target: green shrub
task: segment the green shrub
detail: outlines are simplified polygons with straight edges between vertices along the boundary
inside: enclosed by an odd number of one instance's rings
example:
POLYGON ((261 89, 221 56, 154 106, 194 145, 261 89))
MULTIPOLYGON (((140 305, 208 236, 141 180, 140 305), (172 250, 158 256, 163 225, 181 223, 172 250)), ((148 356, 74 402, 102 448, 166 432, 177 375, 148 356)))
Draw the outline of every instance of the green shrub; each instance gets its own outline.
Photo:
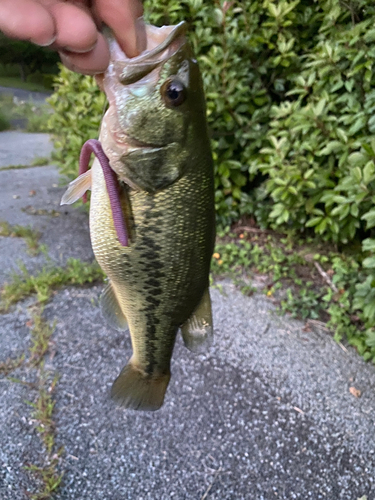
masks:
POLYGON ((268 214, 271 210, 271 203, 264 200, 270 193, 265 190, 264 182, 256 191, 254 181, 256 174, 263 172, 259 165, 259 151, 267 145, 266 135, 269 129, 271 106, 282 103, 301 71, 306 53, 314 49, 324 15, 322 5, 329 2, 283 1, 224 2, 193 0, 182 2, 160 1, 156 2, 145 1, 145 9, 151 20, 157 24, 175 23, 184 18, 190 24, 191 39, 201 67, 206 91, 208 110, 208 120, 211 131, 216 171, 216 203, 219 220, 227 222, 241 214, 251 211, 261 203, 261 208, 256 211, 263 224, 267 225, 268 214))
MULTIPOLYGON (((318 31, 319 26, 314 10, 297 2, 225 2, 220 6, 219 2, 194 0, 178 2, 165 0, 156 2, 145 1, 145 9, 149 21, 157 25, 173 24, 185 19, 189 25, 189 35, 202 70, 207 99, 208 121, 211 133, 216 172, 216 200, 218 216, 224 221, 232 220, 251 207, 249 193, 249 166, 255 162, 260 148, 266 145, 265 136, 267 132, 271 105, 281 101, 300 65, 299 59, 313 43, 313 34, 318 31)), ((56 134, 59 159, 63 174, 76 175, 76 159, 83 141, 97 135, 97 129, 103 108, 101 99, 92 79, 79 77, 63 69, 57 82, 56 92, 51 102, 56 112, 50 123, 52 129, 56 134)))
MULTIPOLYGON (((266 216, 272 227, 289 226, 298 229, 312 228, 325 239, 346 243, 375 226, 375 212, 372 208, 375 198, 375 114, 375 76, 372 70, 375 47, 374 7, 358 10, 357 14, 331 1, 320 4, 331 4, 331 10, 325 12, 315 47, 307 53, 302 65, 300 74, 294 76, 291 88, 283 102, 272 107, 270 125, 267 136, 269 143, 251 166, 250 171, 266 174, 267 179, 262 187, 264 196, 271 196, 273 203, 266 216)), ((365 2, 356 2, 358 7, 365 2)))
POLYGON ((98 136, 99 128, 106 100, 104 94, 100 92, 93 77, 83 77, 72 72, 61 66, 60 73, 55 82, 55 92, 48 100, 54 111, 48 121, 47 127, 54 135, 54 141, 55 151, 52 157, 58 165, 62 174, 71 179, 77 176, 78 170, 78 162, 80 150, 85 141, 98 136))
MULTIPOLYGON (((345 242, 353 238, 358 230, 365 230, 372 197, 373 170, 371 137, 375 124, 372 114, 375 104, 375 90, 371 91, 373 84, 372 62, 375 49, 373 18, 375 9, 369 1, 355 0, 348 4, 335 0, 310 2, 306 0, 282 1, 225 2, 194 0, 160 0, 156 3, 146 0, 144 8, 150 22, 157 25, 173 24, 185 19, 189 26, 189 35, 202 70, 207 99, 207 111, 215 162, 216 204, 219 220, 227 222, 246 212, 254 212, 262 226, 287 226, 302 230, 310 227, 327 239, 345 242)), ((56 112, 49 124, 55 133, 58 158, 63 173, 72 177, 76 174, 79 149, 86 139, 96 136, 105 101, 91 78, 78 76, 62 68, 51 103, 56 112)))

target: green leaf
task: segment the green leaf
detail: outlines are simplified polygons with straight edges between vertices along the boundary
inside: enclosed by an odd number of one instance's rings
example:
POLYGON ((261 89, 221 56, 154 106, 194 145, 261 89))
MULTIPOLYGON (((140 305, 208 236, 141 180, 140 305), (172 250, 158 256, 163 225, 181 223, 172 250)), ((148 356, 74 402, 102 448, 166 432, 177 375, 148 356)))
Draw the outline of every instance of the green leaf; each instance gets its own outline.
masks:
POLYGON ((352 165, 358 165, 363 164, 366 159, 366 156, 363 154, 359 152, 354 152, 350 154, 348 158, 348 162, 352 165))
MULTIPOLYGON (((375 268, 375 257, 369 257, 365 259, 364 259, 363 263, 363 267, 368 268, 375 268)), ((375 304, 374 302, 374 306, 375 308, 375 304)))
POLYGON ((326 99, 321 99, 315 107, 314 109, 314 113, 316 116, 320 116, 321 115, 323 111, 326 106, 326 99))
POLYGON ((360 116, 354 123, 350 128, 348 131, 348 135, 350 136, 355 134, 358 132, 366 125, 367 121, 367 117, 365 116, 360 116))
POLYGON ((362 241, 362 249, 364 252, 369 251, 374 251, 375 253, 375 239, 372 238, 368 238, 362 241))
POLYGON ((270 212, 270 217, 273 218, 279 217, 282 213, 284 209, 284 208, 283 204, 279 203, 277 204, 275 204, 271 213, 270 212))
POLYGON ((365 213, 361 218, 362 220, 366 220, 367 222, 367 229, 371 228, 375 226, 375 209, 373 209, 365 213))
POLYGON ((312 218, 305 224, 307 228, 308 227, 312 227, 317 225, 322 221, 322 217, 315 217, 313 218, 312 218))
POLYGON ((363 180, 366 185, 372 180, 373 180, 375 172, 375 167, 373 161, 369 161, 365 166, 363 170, 363 180))
POLYGON ((326 229, 329 220, 330 219, 326 217, 321 220, 321 221, 317 226, 316 224, 315 230, 317 233, 322 234, 323 234, 326 229))

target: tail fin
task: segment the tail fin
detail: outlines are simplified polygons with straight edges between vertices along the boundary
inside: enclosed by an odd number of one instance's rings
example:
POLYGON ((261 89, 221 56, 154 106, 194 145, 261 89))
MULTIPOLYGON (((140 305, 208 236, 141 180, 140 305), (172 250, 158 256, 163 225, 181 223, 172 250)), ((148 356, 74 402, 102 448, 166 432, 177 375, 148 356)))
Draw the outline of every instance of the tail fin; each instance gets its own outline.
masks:
POLYGON ((170 379, 170 373, 154 377, 146 375, 135 366, 131 361, 125 366, 120 374, 113 384, 111 392, 112 399, 117 402, 123 407, 136 410, 151 411, 157 410, 163 405, 165 393, 170 379))

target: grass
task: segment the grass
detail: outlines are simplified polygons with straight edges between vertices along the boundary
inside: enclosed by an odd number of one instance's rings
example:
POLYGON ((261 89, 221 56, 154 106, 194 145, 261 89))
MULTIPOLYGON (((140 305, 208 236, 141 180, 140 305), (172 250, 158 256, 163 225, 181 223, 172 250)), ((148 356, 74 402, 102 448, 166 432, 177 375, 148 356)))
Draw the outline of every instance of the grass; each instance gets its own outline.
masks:
POLYGON ((8 130, 12 127, 8 118, 0 108, 0 132, 7 130, 8 130))
POLYGON ((0 85, 4 87, 9 87, 27 90, 29 91, 50 92, 52 88, 52 79, 53 75, 36 72, 27 75, 25 83, 21 78, 19 66, 16 64, 11 65, 11 64, 4 65, 0 63, 0 85))
POLYGON ((47 104, 40 105, 36 105, 29 103, 23 103, 19 105, 18 113, 23 117, 27 119, 26 131, 31 133, 46 132, 46 127, 48 119, 51 113, 51 107, 47 104))
POLYGON ((39 83, 34 82, 22 81, 19 77, 15 76, 4 76, 0 75, 0 86, 12 88, 16 88, 25 90, 29 91, 33 91, 45 93, 49 91, 45 86, 39 83))
POLYGON ((45 303, 50 297, 53 290, 69 285, 81 285, 98 281, 103 281, 104 275, 97 262, 89 263, 83 262, 77 259, 69 259, 67 263, 66 267, 56 267, 50 268, 46 267, 34 275, 30 275, 25 268, 21 268, 22 274, 14 274, 11 282, 5 284, 0 295, 0 312, 6 312, 11 305, 36 293, 38 303, 45 303))
POLYGON ((26 226, 17 225, 11 226, 8 222, 4 221, 0 221, 0 236, 7 237, 16 237, 23 238, 27 244, 28 250, 31 255, 36 255, 45 249, 43 246, 39 245, 40 233, 34 230, 30 226, 24 227, 26 226))

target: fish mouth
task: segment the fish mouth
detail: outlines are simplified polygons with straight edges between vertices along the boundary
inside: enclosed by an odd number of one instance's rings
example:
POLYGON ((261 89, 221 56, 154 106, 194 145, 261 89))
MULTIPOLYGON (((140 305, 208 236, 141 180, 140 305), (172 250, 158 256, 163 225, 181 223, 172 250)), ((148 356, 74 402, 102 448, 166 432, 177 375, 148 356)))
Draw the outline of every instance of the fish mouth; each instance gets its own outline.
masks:
POLYGON ((114 39, 112 33, 107 30, 104 32, 109 44, 111 55, 112 65, 119 77, 119 81, 124 85, 129 85, 139 81, 176 54, 186 43, 186 23, 183 21, 178 24, 173 26, 166 26, 159 28, 147 25, 146 30, 148 48, 138 56, 133 58, 128 58, 120 51, 117 43, 114 39))
POLYGON ((126 141, 128 148, 129 152, 133 150, 144 149, 150 150, 163 149, 168 147, 171 143, 157 144, 144 142, 132 137, 128 136, 126 137, 126 141))
MULTIPOLYGON (((183 42, 186 34, 187 26, 186 22, 183 21, 178 24, 173 26, 165 26, 161 28, 156 28, 153 26, 147 26, 146 29, 148 41, 153 41, 154 47, 145 51, 136 57, 129 59, 129 65, 136 65, 154 60, 159 56, 161 57, 160 61, 164 59, 163 54, 165 50, 166 50, 177 41, 176 45, 173 47, 174 51, 178 50, 183 42)), ((172 56, 169 53, 167 57, 172 56)))

